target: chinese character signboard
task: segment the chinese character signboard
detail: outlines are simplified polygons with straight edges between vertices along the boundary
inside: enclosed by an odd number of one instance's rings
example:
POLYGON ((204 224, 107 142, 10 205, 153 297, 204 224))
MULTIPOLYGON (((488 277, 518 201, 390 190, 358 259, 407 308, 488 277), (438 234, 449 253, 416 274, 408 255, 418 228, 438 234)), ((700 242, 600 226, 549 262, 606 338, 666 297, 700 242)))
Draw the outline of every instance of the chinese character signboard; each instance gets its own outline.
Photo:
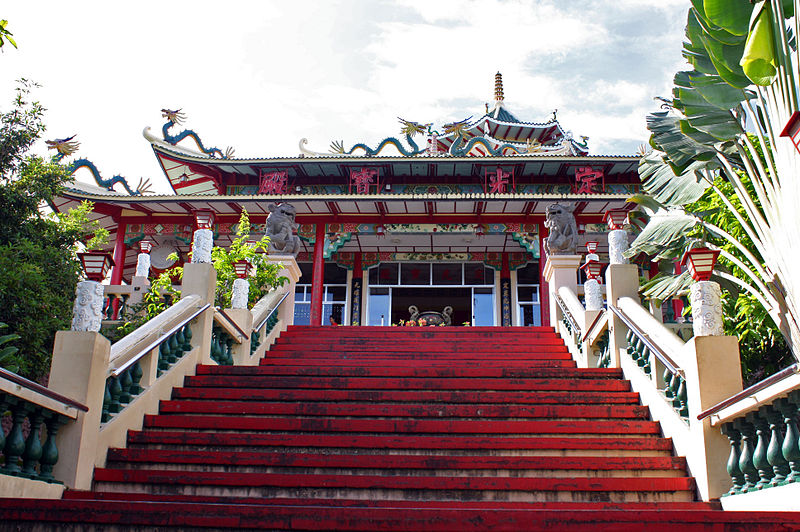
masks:
POLYGON ((286 194, 288 186, 288 171, 281 171, 265 172, 262 170, 260 174, 259 194, 286 194))
POLYGON ((601 193, 605 190, 604 177, 604 172, 602 169, 598 170, 588 167, 580 167, 576 169, 575 176, 576 180, 574 188, 576 194, 592 194, 601 193))
POLYGON ((349 193, 362 194, 369 194, 372 187, 374 187, 375 192, 379 193, 379 171, 375 168, 362 168, 358 169, 351 169, 350 174, 349 193))
POLYGON ((511 193, 515 192, 515 184, 514 171, 512 168, 510 172, 504 171, 502 168, 498 167, 494 170, 486 170, 484 178, 484 193, 498 194, 511 193))

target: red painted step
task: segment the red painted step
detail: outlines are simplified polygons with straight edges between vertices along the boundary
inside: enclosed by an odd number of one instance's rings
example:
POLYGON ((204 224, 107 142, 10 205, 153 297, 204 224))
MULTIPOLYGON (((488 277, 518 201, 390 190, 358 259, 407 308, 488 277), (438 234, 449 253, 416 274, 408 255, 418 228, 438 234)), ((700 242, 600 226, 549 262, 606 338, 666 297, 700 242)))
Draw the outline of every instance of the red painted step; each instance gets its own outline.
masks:
POLYGON ((511 369, 500 367, 453 367, 441 368, 418 364, 399 367, 378 367, 370 365, 359 365, 328 367, 310 366, 288 366, 271 364, 253 367, 241 366, 197 366, 196 375, 245 375, 288 376, 355 377, 404 377, 427 378, 501 378, 505 379, 538 378, 568 378, 572 379, 587 378, 619 378, 620 371, 616 369, 603 369, 579 370, 575 368, 515 368, 511 369))
POLYGON ((201 401, 174 400, 161 403, 160 414, 214 414, 263 416, 382 417, 420 417, 519 418, 600 418, 604 419, 623 418, 644 419, 648 414, 647 407, 636 405, 516 405, 480 404, 463 405, 445 404, 431 408, 431 404, 348 404, 326 403, 317 404, 274 402, 232 401, 201 401))
POLYGON ((638 394, 631 392, 606 392, 600 393, 573 391, 445 391, 417 390, 409 391, 377 390, 332 390, 328 389, 250 388, 240 386, 235 388, 223 387, 194 387, 180 388, 173 391, 173 399, 219 400, 280 401, 343 402, 386 402, 390 403, 407 402, 444 403, 558 404, 638 404, 638 394))

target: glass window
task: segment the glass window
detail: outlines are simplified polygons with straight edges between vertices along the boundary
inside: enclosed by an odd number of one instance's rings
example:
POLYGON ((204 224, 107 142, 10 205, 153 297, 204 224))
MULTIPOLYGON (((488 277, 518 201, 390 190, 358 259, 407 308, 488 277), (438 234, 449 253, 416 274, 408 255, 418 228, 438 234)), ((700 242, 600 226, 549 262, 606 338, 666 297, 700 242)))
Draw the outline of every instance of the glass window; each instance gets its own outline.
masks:
POLYGON ((370 291, 368 304, 369 320, 367 325, 377 326, 384 325, 390 325, 391 315, 390 308, 391 310, 390 289, 386 288, 372 288, 370 291))
POLYGON ((538 285, 540 281, 539 265, 538 262, 532 262, 517 270, 517 280, 518 284, 538 285))
POLYGON ((370 285, 397 285, 399 278, 399 264, 395 263, 383 263, 375 267, 374 267, 369 270, 369 281, 370 285))
POLYGON ((347 290, 346 286, 333 286, 329 287, 326 287, 325 294, 325 301, 335 301, 342 302, 346 301, 346 296, 347 290))
POLYGON ((433 271, 433 285, 461 285, 463 281, 462 278, 462 265, 459 263, 435 263, 432 265, 433 271))
POLYGON ((473 325, 478 326, 494 326, 494 297, 492 288, 473 288, 473 325))
POLYGON ((332 263, 325 263, 323 276, 324 280, 324 284, 346 284, 347 280, 347 269, 343 268, 336 264, 331 262, 332 263))
POLYGON ((464 282, 468 285, 489 285, 494 283, 494 273, 492 269, 486 267, 481 263, 466 263, 464 266, 464 282))
POLYGON ((520 326, 541 326, 540 308, 538 304, 525 304, 519 306, 520 326))
POLYGON ((517 298, 520 303, 531 302, 537 302, 537 304, 539 300, 538 293, 538 286, 519 286, 518 289, 518 298, 517 298))
POLYGON ((430 285, 430 275, 431 263, 402 263, 400 271, 400 284, 405 285, 430 285))

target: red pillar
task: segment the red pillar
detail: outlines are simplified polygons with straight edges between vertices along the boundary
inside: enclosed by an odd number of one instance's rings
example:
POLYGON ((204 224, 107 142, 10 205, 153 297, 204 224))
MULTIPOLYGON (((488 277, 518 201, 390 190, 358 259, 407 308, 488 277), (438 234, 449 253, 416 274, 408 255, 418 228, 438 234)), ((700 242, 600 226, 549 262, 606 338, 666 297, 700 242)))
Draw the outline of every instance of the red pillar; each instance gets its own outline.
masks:
POLYGON ((120 223, 117 228, 113 258, 115 264, 112 270, 110 284, 115 285, 120 285, 122 282, 124 267, 126 248, 124 240, 127 226, 127 223, 120 223))
POLYGON ((324 259, 323 254, 326 236, 325 231, 326 223, 317 223, 316 228, 313 263, 312 286, 310 316, 310 325, 314 326, 318 326, 322 325, 323 283, 324 279, 324 259))

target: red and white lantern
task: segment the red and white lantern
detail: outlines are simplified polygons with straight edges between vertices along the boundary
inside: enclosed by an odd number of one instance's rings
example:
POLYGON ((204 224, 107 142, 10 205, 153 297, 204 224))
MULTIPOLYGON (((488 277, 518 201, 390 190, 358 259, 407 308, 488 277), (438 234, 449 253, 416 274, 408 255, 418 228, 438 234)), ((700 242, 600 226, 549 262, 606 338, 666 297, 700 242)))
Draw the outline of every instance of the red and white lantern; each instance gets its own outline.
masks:
POLYGON ((622 229, 627 222, 628 215, 628 211, 621 209, 614 209, 606 212, 602 221, 607 223, 610 230, 615 230, 622 229))
POLYGON ((680 262, 681 266, 687 266, 692 277, 696 281, 709 281, 718 256, 720 252, 719 250, 712 250, 706 247, 692 249, 685 252, 680 262))
POLYGON ((110 254, 102 251, 87 251, 89 252, 77 253, 87 278, 92 281, 98 282, 102 282, 105 278, 110 268, 114 266, 114 262, 110 254))
POLYGON ((213 211, 204 209, 195 211, 195 218, 197 229, 212 229, 214 222, 215 217, 213 211))

